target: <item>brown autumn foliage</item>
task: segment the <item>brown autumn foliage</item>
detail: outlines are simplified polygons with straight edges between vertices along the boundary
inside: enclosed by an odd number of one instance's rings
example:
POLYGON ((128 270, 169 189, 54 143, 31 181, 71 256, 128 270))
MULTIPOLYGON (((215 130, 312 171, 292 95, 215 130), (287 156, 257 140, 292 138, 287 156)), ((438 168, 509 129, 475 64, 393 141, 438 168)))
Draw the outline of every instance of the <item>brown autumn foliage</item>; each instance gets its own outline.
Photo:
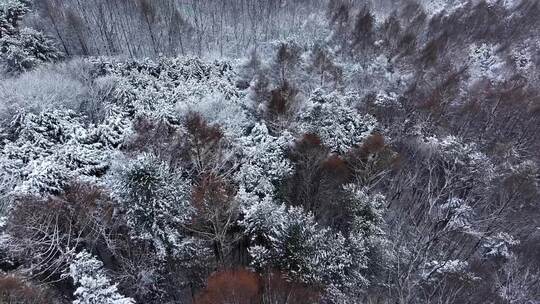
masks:
POLYGON ((234 199, 235 189, 231 183, 211 173, 207 174, 203 174, 192 190, 192 203, 197 210, 197 215, 193 221, 194 228, 202 237, 212 242, 215 258, 220 263, 225 263, 224 258, 235 240, 235 236, 229 235, 238 216, 239 209, 234 199))
POLYGON ((195 304, 282 304, 286 303, 303 304, 308 304, 319 303, 320 297, 320 292, 315 288, 304 284, 288 281, 285 275, 279 272, 272 272, 262 275, 260 275, 244 268, 224 270, 212 274, 208 279, 206 287, 195 297, 195 304))
POLYGON ((280 130, 284 128, 294 116, 294 110, 297 105, 296 97, 298 93, 298 89, 291 84, 285 79, 282 84, 270 91, 269 95, 265 103, 265 109, 263 115, 265 119, 272 129, 280 130))
POLYGON ((66 254, 69 250, 83 246, 92 247, 98 246, 106 247, 108 235, 107 231, 112 225, 113 209, 104 193, 96 187, 84 184, 72 183, 65 191, 64 195, 44 198, 26 197, 17 200, 11 213, 6 227, 13 240, 11 244, 13 251, 17 253, 21 263, 25 264, 32 269, 35 278, 45 281, 57 279, 69 258, 66 254))
POLYGON ((218 126, 210 126, 199 113, 191 112, 187 115, 185 126, 190 135, 192 135, 195 140, 202 143, 207 143, 209 144, 217 142, 223 138, 223 133, 218 126))
POLYGON ((200 178, 198 183, 194 187, 192 193, 193 204, 200 212, 204 212, 208 208, 223 208, 231 200, 234 195, 234 190, 232 185, 216 175, 209 173, 210 174, 205 174, 200 178))
POLYGON ((53 303, 45 291, 26 282, 22 279, 18 277, 11 275, 0 276, 0 303, 35 304, 46 304, 53 303))
POLYGON ((223 148, 225 147, 226 143, 223 132, 218 126, 208 124, 200 114, 193 112, 187 114, 184 125, 188 132, 187 141, 187 150, 191 164, 189 164, 195 172, 195 175, 207 174, 208 172, 216 173, 227 168, 223 163, 227 161, 223 157, 223 148))
POLYGON ((346 156, 347 161, 356 181, 364 185, 369 185, 382 178, 382 174, 387 171, 395 168, 398 164, 398 156, 387 143, 383 135, 379 133, 375 133, 366 138, 366 139, 360 146, 350 151, 346 156))
POLYGON ((269 112, 277 115, 286 113, 287 107, 287 101, 281 89, 278 88, 271 91, 271 97, 268 106, 268 110, 269 112))
POLYGON ((304 146, 302 145, 309 146, 320 146, 321 144, 321 140, 319 136, 315 134, 311 133, 307 133, 305 134, 304 134, 299 144, 299 146, 304 146))
POLYGON ((262 287, 261 281, 259 275, 248 270, 239 268, 241 269, 237 269, 220 271, 213 274, 208 278, 206 288, 199 293, 195 298, 194 304, 254 304, 261 303, 260 299, 262 287))
POLYGON ((334 177, 338 181, 345 181, 350 178, 351 172, 348 165, 346 161, 339 156, 332 153, 327 159, 323 161, 322 166, 325 171, 327 175, 334 177))
POLYGON ((366 138, 366 139, 362 144, 362 145, 357 148, 358 154, 358 155, 362 160, 366 160, 367 158, 370 154, 378 153, 379 152, 386 147, 385 139, 384 136, 379 133, 375 133, 366 138))
POLYGON ((149 152, 172 165, 173 165, 182 160, 184 147, 183 143, 184 141, 177 127, 167 123, 161 122, 155 122, 145 118, 140 118, 134 121, 134 128, 136 132, 136 136, 125 145, 125 150, 132 152, 149 152))

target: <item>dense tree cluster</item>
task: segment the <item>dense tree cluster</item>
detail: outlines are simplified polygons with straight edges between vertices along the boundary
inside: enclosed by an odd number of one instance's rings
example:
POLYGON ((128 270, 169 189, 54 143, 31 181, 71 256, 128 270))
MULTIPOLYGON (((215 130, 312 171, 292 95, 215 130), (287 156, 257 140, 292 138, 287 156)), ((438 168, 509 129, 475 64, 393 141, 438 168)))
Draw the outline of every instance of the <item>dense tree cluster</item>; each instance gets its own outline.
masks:
POLYGON ((274 304, 351 303, 537 303, 540 299, 540 54, 540 3, 532 0, 424 0, 210 1, 0 0, 0 302, 101 304, 160 303, 274 304))
POLYGON ((52 41, 42 33, 27 27, 20 27, 20 21, 29 10, 30 1, 14 0, 5 0, 0 3, 0 67, 4 73, 18 73, 29 70, 42 63, 58 60, 62 55, 55 47, 52 41))

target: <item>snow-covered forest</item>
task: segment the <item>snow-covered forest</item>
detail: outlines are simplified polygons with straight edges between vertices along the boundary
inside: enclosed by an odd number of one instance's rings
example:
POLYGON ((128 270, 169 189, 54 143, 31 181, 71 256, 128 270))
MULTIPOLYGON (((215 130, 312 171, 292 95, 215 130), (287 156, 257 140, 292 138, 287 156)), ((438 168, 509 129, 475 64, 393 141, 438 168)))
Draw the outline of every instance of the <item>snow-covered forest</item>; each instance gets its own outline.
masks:
POLYGON ((0 0, 0 303, 144 304, 148 303, 239 304, 414 304, 418 303, 457 304, 540 304, 540 0, 0 0))

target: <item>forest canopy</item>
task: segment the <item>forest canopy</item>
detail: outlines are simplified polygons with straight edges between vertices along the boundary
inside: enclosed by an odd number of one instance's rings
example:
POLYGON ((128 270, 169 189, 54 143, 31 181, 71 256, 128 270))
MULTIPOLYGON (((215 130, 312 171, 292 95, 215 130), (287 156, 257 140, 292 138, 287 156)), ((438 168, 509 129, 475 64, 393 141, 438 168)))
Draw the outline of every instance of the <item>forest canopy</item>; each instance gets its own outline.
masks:
POLYGON ((250 304, 445 303, 540 304, 540 2, 533 0, 251 0, 0 0, 0 303, 134 304, 139 303, 250 304))

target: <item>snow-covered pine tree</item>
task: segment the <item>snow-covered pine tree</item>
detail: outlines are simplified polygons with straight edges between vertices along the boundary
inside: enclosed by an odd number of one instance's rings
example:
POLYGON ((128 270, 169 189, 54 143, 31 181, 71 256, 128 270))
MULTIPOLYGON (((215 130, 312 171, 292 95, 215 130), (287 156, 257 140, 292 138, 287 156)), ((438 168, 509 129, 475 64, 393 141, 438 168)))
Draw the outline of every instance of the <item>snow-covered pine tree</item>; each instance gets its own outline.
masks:
POLYGON ((362 115, 346 102, 349 101, 341 95, 336 93, 325 94, 322 90, 317 90, 312 95, 307 103, 306 107, 300 113, 299 118, 301 131, 305 133, 310 133, 317 134, 325 145, 329 147, 331 151, 340 154, 345 153, 352 148, 359 145, 377 126, 377 122, 375 118, 370 115, 362 115))
POLYGON ((0 63, 4 71, 9 74, 17 74, 21 72, 27 71, 42 63, 55 61, 61 58, 62 54, 58 51, 53 42, 42 33, 29 28, 19 28, 19 22, 22 18, 29 10, 29 1, 23 0, 3 0, 0 4, 0 63))
POLYGON ((62 54, 58 51, 51 40, 39 32, 29 28, 23 28, 17 35, 9 36, 0 39, 0 55, 1 55, 5 71, 14 74, 30 70, 42 63, 51 62, 55 61, 61 58, 62 54))
POLYGON ((18 31, 19 23, 25 14, 29 12, 29 1, 23 0, 2 0, 0 3, 0 38, 7 36, 14 35, 18 31))
POLYGON ((191 243, 182 232, 182 226, 186 224, 194 214, 194 210, 189 201, 190 184, 182 177, 182 173, 174 170, 155 156, 151 154, 142 154, 132 159, 119 156, 113 164, 106 183, 111 190, 113 197, 119 201, 126 212, 133 237, 153 242, 156 249, 161 256, 168 253, 181 254, 185 251, 184 244, 190 247, 191 243))
POLYGON ((134 300, 128 297, 121 295, 116 285, 111 282, 103 268, 103 263, 86 251, 82 251, 76 255, 74 260, 69 267, 69 274, 78 288, 74 292, 75 299, 72 304, 135 304, 134 300))
POLYGON ((285 271, 292 280, 315 285, 321 284, 327 288, 342 292, 353 292, 354 288, 357 291, 368 282, 362 274, 367 262, 365 240, 362 236, 355 234, 347 237, 317 224, 312 214, 306 212, 300 207, 288 207, 280 206, 267 199, 251 207, 246 213, 244 224, 253 235, 254 244, 249 251, 253 259, 253 265, 258 268, 277 269, 285 271))
POLYGON ((292 165, 285 155, 285 150, 287 146, 292 140, 292 136, 287 132, 280 136, 272 136, 264 123, 256 123, 249 134, 240 139, 240 148, 243 154, 243 163, 240 168, 235 177, 239 184, 245 191, 262 196, 268 195, 272 197, 275 190, 275 185, 281 181, 292 172, 292 165))

